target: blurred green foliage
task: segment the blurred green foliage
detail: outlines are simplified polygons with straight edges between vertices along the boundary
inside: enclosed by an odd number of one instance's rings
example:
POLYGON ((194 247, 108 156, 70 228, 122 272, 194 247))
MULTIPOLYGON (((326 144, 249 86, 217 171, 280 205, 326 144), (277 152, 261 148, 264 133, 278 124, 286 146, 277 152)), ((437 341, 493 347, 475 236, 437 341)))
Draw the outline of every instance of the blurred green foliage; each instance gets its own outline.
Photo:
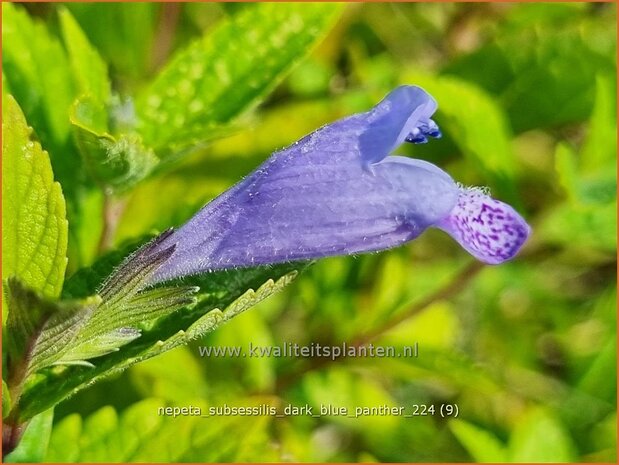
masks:
MULTIPOLYGON (((428 145, 399 148, 403 154, 432 161, 466 184, 488 186, 498 198, 514 203, 534 228, 530 242, 516 260, 498 267, 478 266, 441 232, 431 231, 408 246, 379 254, 323 260, 309 267, 292 285, 203 338, 136 365, 81 392, 56 407, 48 451, 32 453, 49 461, 345 461, 616 462, 616 8, 614 4, 371 4, 287 6, 289 15, 280 14, 281 5, 217 4, 88 4, 3 6, 3 88, 14 96, 50 157, 55 179, 62 185, 69 222, 69 277, 63 293, 78 297, 82 267, 92 264, 102 253, 155 231, 179 224, 277 150, 337 117, 367 109, 397 84, 420 84, 440 103, 436 119, 445 137, 428 145), (458 404, 459 419, 428 417, 163 417, 156 414, 158 406, 218 406, 229 405, 396 406, 458 404), (340 345, 344 342, 401 346, 419 343, 419 358, 200 358, 197 346, 269 345, 286 343, 340 345), (113 166, 100 158, 113 153, 113 166)), ((51 418, 47 412, 31 423, 40 428, 51 418)))

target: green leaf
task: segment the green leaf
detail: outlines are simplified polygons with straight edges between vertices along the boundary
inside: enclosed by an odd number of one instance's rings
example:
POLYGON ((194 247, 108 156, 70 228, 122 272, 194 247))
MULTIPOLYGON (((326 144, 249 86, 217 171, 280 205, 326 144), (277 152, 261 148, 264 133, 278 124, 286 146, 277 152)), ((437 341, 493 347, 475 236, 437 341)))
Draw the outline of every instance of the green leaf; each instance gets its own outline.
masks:
MULTIPOLYGON (((179 283, 171 282, 166 284, 167 289, 179 285, 200 287, 196 304, 178 311, 172 315, 163 316, 150 325, 141 328, 141 337, 130 342, 117 351, 92 360, 94 367, 72 366, 58 367, 39 376, 30 378, 26 384, 20 400, 20 419, 26 419, 51 406, 75 392, 111 374, 116 373, 140 361, 154 356, 199 337, 234 317, 288 284, 306 264, 291 263, 276 266, 222 271, 182 279, 179 283)), ((77 273, 67 281, 65 296, 75 296, 90 295, 104 283, 105 279, 119 264, 127 253, 126 249, 101 259, 90 268, 77 273)), ((170 292, 157 287, 153 292, 170 292)), ((141 286, 136 283, 135 290, 141 286)), ((105 301, 105 292, 101 291, 105 301)))
POLYGON ((97 235, 93 234, 100 226, 100 217, 95 210, 101 206, 96 204, 96 192, 88 185, 81 158, 71 141, 70 132, 69 109, 75 97, 75 88, 69 60, 61 44, 42 23, 31 18, 24 8, 5 2, 2 6, 3 78, 9 86, 12 94, 19 103, 29 123, 33 127, 43 146, 48 150, 56 179, 61 183, 67 204, 67 216, 73 226, 69 232, 69 245, 70 267, 83 266, 92 259, 93 245, 97 244, 97 235))
POLYGON ((510 143, 511 133, 507 120, 503 111, 484 90, 470 83, 454 77, 432 77, 409 73, 405 82, 418 84, 429 92, 439 103, 436 119, 440 127, 450 135, 459 148, 469 160, 481 169, 494 191, 505 200, 513 203, 518 201, 518 197, 515 193, 514 180, 516 173, 516 165, 510 143))
POLYGON ((617 205, 615 201, 601 206, 591 206, 564 204, 558 206, 549 213, 538 226, 538 232, 548 243, 557 243, 566 246, 568 250, 573 249, 574 253, 582 253, 583 247, 604 252, 610 257, 615 255, 617 244, 617 205))
POLYGON ((457 419, 449 422, 449 427, 453 433, 475 461, 481 463, 497 463, 506 462, 506 448, 493 434, 466 421, 457 419))
POLYGON ((486 44, 475 49, 472 53, 447 63, 444 71, 480 85, 496 96, 508 113, 513 129, 517 132, 543 127, 549 127, 586 120, 593 106, 596 74, 600 72, 613 76, 616 65, 615 14, 608 10, 606 15, 595 14, 593 10, 581 11, 582 4, 530 5, 520 4, 493 26, 494 32, 488 34, 486 44), (609 43, 609 47, 599 45, 609 43))
POLYGON ((142 246, 154 238, 155 234, 149 234, 125 243, 118 248, 105 254, 97 259, 91 266, 80 269, 66 280, 62 292, 62 298, 67 299, 84 298, 95 293, 103 285, 105 281, 123 261, 142 246))
POLYGON ((59 14, 63 38, 69 54, 69 58, 74 77, 80 93, 92 95, 96 101, 102 104, 107 104, 110 98, 110 92, 111 86, 108 77, 106 64, 92 46, 76 21, 67 9, 61 8, 59 14))
POLYGON ((54 412, 52 408, 32 418, 25 430, 18 446, 9 454, 3 459, 7 463, 39 463, 43 461, 46 455, 52 429, 53 416, 54 412))
MULTIPOLYGON (((143 290, 152 274, 173 252, 173 248, 156 251, 152 250, 170 233, 165 233, 149 243, 125 260, 107 280, 95 296, 84 301, 47 301, 23 286, 14 278, 9 278, 7 292, 10 311, 7 326, 7 361, 11 393, 16 402, 20 397, 23 385, 30 375, 54 364, 92 366, 86 359, 98 357, 116 350, 140 336, 140 332, 135 326, 171 313, 182 307, 194 304, 196 300, 190 296, 197 288, 184 286, 143 290)), ((14 416, 20 415, 21 403, 17 403, 14 416)))
POLYGON ((141 78, 149 73, 152 66, 152 50, 157 24, 157 20, 160 14, 160 5, 146 2, 127 3, 121 7, 113 7, 109 5, 93 3, 69 3, 64 6, 71 12, 88 36, 89 41, 98 49, 100 53, 116 72, 115 78, 126 86, 128 77, 133 80, 141 78))
POLYGON ((15 279, 11 277, 6 290, 10 309, 7 324, 7 344, 8 368, 11 384, 11 389, 17 391, 18 398, 22 381, 31 374, 58 361, 64 352, 68 351, 71 344, 101 300, 94 297, 83 302, 75 301, 67 301, 59 302, 46 300, 30 289, 26 288, 15 279))
MULTIPOLYGON (((218 308, 212 309, 192 323, 186 330, 180 330, 165 340, 160 340, 150 348, 143 353, 137 361, 154 356, 203 336, 217 327, 262 301, 270 295, 277 292, 294 280, 298 273, 295 269, 293 269, 276 280, 271 279, 267 280, 255 290, 250 288, 230 303, 223 311, 218 308)), ((210 302, 214 300, 212 294, 208 293, 199 297, 197 308, 205 306, 211 308, 210 302)))
POLYGON ((550 242, 561 243, 571 248, 576 244, 578 248, 584 247, 609 252, 616 250, 616 176, 613 170, 598 170, 584 176, 578 162, 576 154, 573 149, 564 143, 559 143, 555 155, 555 168, 559 182, 568 195, 569 202, 560 205, 552 209, 539 226, 540 237, 550 242))
POLYGON ((614 167, 616 163, 617 151, 617 140, 616 136, 617 120, 617 109, 615 103, 617 99, 616 92, 616 80, 606 75, 598 75, 596 81, 596 88, 595 105, 590 119, 587 138, 581 153, 581 164, 584 171, 589 172, 598 170, 602 167, 607 167, 615 173, 614 167))
MULTIPOLYGON (((139 136, 133 133, 125 134, 114 137, 111 133, 108 122, 113 114, 109 115, 108 106, 113 104, 110 98, 110 84, 107 74, 107 67, 98 53, 91 45, 75 20, 67 9, 61 9, 60 14, 63 36, 68 49, 74 76, 82 96, 72 104, 70 117, 77 146, 85 162, 86 167, 95 181, 105 189, 111 189, 118 192, 131 188, 134 184, 144 178, 157 164, 158 160, 152 151, 144 147, 139 136)), ((120 124, 127 123, 120 120, 120 124)))
POLYGON ((525 33, 509 37, 505 46, 505 53, 516 72, 514 78, 502 95, 502 101, 510 116, 514 129, 518 132, 534 128, 547 127, 573 122, 584 121, 591 110, 594 100, 595 79, 597 72, 612 73, 615 67, 613 60, 592 51, 580 30, 573 28, 548 35, 543 33, 541 38, 533 37, 530 28, 525 33), (534 41, 533 46, 522 47, 523 41, 534 41))
POLYGON ((2 95, 3 103, 5 98, 7 94, 12 94, 8 81, 4 72, 3 70, 2 73, 2 95))
POLYGON ((211 131, 229 123, 235 118, 259 103, 326 32, 340 9, 339 5, 314 3, 305 5, 290 3, 277 4, 265 3, 248 6, 229 19, 225 19, 211 32, 175 55, 152 83, 136 100, 136 110, 140 120, 140 129, 146 143, 156 149, 162 158, 208 138, 211 131))
POLYGON ((50 440, 47 454, 44 461, 53 463, 60 462, 77 462, 79 457, 80 448, 79 439, 82 427, 81 417, 77 414, 73 414, 66 417, 54 426, 50 440))
POLYGON ((68 227, 66 218, 65 204, 60 185, 54 181, 49 158, 38 142, 32 140, 32 133, 18 105, 13 98, 9 96, 3 109, 2 140, 2 239, 4 252, 2 257, 3 279, 16 276, 23 283, 49 297, 55 297, 59 295, 62 286, 67 260, 66 256, 68 227))
POLYGON ((82 324, 76 338, 70 344, 63 344, 66 348, 61 359, 56 360, 56 364, 79 364, 91 366, 87 359, 101 356, 109 352, 119 350, 120 346, 127 344, 140 336, 140 331, 134 327, 139 324, 143 324, 195 303, 195 299, 190 295, 197 291, 196 287, 187 286, 167 287, 142 290, 148 285, 148 281, 157 268, 173 254, 173 247, 158 251, 154 250, 158 245, 170 232, 166 232, 145 245, 125 260, 106 280, 97 292, 97 305, 88 313, 86 322, 82 324))
POLYGON ((67 113, 74 96, 73 83, 67 57, 59 41, 51 35, 43 24, 32 19, 22 7, 9 3, 2 3, 2 32, 3 50, 2 57, 3 69, 13 94, 20 103, 26 116, 46 147, 55 149, 63 146, 69 135, 69 124, 67 113))
POLYGON ((575 152, 570 146, 563 142, 558 144, 555 151, 555 169, 558 175, 559 181, 561 185, 568 195, 571 201, 577 201, 579 194, 579 175, 575 152))
POLYGON ((603 165, 598 165, 597 170, 588 174, 583 174, 583 170, 579 166, 576 154, 566 143, 558 143, 555 155, 555 168, 559 178, 560 183, 568 195, 569 201, 575 205, 590 206, 601 206, 611 203, 615 201, 617 188, 616 175, 613 168, 611 168, 607 160, 603 165))
POLYGON ((608 374, 616 370, 617 358, 617 341, 615 336, 612 336, 592 361, 588 369, 578 382, 578 387, 580 390, 598 398, 607 400, 611 405, 614 401, 617 390, 616 378, 609 378, 608 374))
POLYGON ((102 334, 97 335, 91 338, 80 337, 79 342, 71 347, 56 363, 59 365, 74 365, 85 366, 91 368, 96 366, 86 359, 96 358, 118 350, 123 346, 140 337, 140 331, 130 327, 121 327, 102 334))
POLYGON ((540 408, 529 412, 517 423, 510 438, 509 447, 509 461, 522 463, 541 462, 574 462, 577 458, 574 453, 575 447, 563 425, 550 413, 540 408))
POLYGON ((149 174, 159 162, 153 151, 143 145, 140 136, 136 134, 125 134, 115 137, 109 133, 107 118, 107 109, 105 105, 89 95, 85 95, 76 101, 71 111, 71 122, 73 126, 76 142, 84 160, 86 167, 94 180, 105 189, 110 189, 117 192, 126 190, 130 188, 149 174))
POLYGON ((7 417, 10 411, 11 407, 11 399, 9 390, 7 385, 5 381, 3 379, 2 382, 2 407, 3 419, 7 417))

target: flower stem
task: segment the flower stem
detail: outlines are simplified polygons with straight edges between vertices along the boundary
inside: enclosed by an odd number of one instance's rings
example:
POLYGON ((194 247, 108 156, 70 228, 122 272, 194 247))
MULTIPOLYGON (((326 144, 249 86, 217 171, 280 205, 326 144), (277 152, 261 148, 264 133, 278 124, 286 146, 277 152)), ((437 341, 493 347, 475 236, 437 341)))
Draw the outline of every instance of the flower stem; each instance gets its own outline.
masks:
POLYGON ((123 210, 125 206, 125 202, 112 194, 112 193, 104 191, 103 198, 103 207, 102 211, 103 215, 103 225, 97 249, 99 255, 100 255, 112 246, 115 233, 123 210))

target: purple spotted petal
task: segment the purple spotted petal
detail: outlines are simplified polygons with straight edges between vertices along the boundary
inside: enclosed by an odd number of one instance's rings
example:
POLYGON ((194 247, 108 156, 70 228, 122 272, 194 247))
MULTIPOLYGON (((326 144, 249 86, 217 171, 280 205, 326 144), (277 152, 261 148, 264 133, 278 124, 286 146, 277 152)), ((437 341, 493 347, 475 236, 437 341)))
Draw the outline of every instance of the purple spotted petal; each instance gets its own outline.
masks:
POLYGON ((461 189, 457 204, 449 215, 438 223, 437 227, 449 233, 466 250, 481 261, 490 264, 498 264, 510 259, 515 255, 527 239, 530 233, 530 227, 524 220, 513 208, 506 204, 491 198, 478 189, 461 189))
POLYGON ((429 227, 438 226, 450 233, 473 254, 488 262, 514 253, 520 245, 499 250, 490 244, 487 251, 470 239, 467 228, 472 210, 459 207, 462 196, 460 189, 448 174, 428 162, 390 155, 394 149, 406 141, 422 142, 429 137, 440 137, 440 130, 431 118, 437 104, 423 89, 413 86, 402 86, 393 91, 371 110, 342 119, 319 129, 284 150, 275 153, 251 174, 207 205, 184 225, 161 242, 160 248, 175 247, 173 256, 154 274, 153 283, 187 275, 225 268, 250 266, 382 250, 399 245, 416 237, 429 227))

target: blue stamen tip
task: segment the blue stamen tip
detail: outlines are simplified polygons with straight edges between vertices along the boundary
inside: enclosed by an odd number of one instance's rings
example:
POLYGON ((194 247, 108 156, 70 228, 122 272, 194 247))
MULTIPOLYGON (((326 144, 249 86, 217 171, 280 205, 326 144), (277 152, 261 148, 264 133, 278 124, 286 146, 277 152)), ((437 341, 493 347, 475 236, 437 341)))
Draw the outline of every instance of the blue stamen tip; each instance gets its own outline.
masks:
POLYGON ((427 143, 428 139, 423 135, 421 134, 415 135, 414 136, 412 132, 405 140, 410 143, 420 144, 427 143))

